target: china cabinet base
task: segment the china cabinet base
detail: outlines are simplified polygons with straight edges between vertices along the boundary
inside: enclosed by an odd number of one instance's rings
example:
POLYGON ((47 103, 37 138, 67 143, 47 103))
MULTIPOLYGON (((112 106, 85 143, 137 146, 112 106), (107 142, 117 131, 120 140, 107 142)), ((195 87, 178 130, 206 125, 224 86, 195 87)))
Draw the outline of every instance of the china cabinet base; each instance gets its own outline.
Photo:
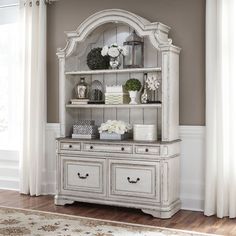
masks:
POLYGON ((120 141, 88 140, 82 140, 66 138, 60 138, 57 142, 57 194, 55 197, 55 204, 60 205, 71 204, 75 201, 110 205, 140 209, 144 212, 160 218, 169 218, 180 209, 179 190, 179 140, 167 143, 151 142, 139 142, 131 140, 120 141))
MULTIPOLYGON (((169 207, 161 207, 161 206, 154 209, 155 208, 154 206, 150 206, 150 209, 145 206, 143 207, 145 208, 131 206, 132 208, 136 208, 141 209, 142 212, 147 214, 151 215, 156 218, 166 219, 170 218, 175 214, 181 209, 181 205, 180 201, 177 201, 177 202, 173 204, 169 207)), ((73 204, 75 201, 78 202, 82 202, 100 204, 113 206, 117 206, 131 208, 131 207, 129 204, 120 202, 118 200, 117 202, 93 200, 84 198, 78 198, 66 196, 60 196, 56 195, 54 199, 54 201, 55 205, 62 206, 69 204, 73 204), (75 200, 70 200, 73 199, 75 200)))

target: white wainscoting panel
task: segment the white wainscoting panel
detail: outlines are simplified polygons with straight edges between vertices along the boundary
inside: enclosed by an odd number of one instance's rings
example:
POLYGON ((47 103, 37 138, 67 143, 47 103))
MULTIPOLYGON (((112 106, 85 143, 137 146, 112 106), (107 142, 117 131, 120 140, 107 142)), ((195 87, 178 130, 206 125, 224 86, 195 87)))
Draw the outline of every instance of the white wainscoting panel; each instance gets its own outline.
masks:
MULTIPOLYGON (((205 142, 205 126, 180 126, 180 138, 182 139, 181 148, 181 193, 182 209, 201 211, 203 210, 204 198, 204 187, 205 165, 205 158, 204 154, 205 150, 204 144, 205 142)), ((58 123, 48 123, 46 129, 46 159, 44 173, 44 177, 43 192, 46 194, 54 194, 55 192, 55 145, 55 138, 60 136, 60 127, 58 123)), ((14 152, 0 151, 0 189, 4 189, 19 190, 19 166, 18 153, 14 152)))
POLYGON ((181 146, 181 182, 180 180, 181 186, 181 191, 180 196, 182 203, 182 209, 201 211, 203 210, 204 202, 204 195, 205 161, 205 126, 180 126, 180 138, 182 139, 181 146))
POLYGON ((59 123, 48 123, 46 127, 46 153, 44 174, 43 193, 48 194, 54 194, 56 191, 56 170, 55 172, 56 164, 56 145, 55 139, 60 136, 60 127, 59 123))
POLYGON ((18 151, 12 151, 4 150, 0 150, 0 188, 2 189, 6 189, 15 190, 19 189, 19 155, 18 151))

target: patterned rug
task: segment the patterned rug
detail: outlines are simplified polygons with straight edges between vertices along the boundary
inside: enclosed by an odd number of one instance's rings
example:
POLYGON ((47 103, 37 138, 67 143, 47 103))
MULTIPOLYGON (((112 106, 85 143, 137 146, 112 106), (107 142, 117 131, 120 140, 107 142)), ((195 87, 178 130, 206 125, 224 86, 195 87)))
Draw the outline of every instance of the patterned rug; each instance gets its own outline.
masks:
POLYGON ((199 236, 210 235, 194 232, 168 229, 164 228, 118 222, 81 217, 50 213, 38 211, 18 209, 0 207, 0 235, 9 236, 18 236, 27 235, 40 236, 44 235, 49 236, 53 235, 56 236, 167 236, 199 236))

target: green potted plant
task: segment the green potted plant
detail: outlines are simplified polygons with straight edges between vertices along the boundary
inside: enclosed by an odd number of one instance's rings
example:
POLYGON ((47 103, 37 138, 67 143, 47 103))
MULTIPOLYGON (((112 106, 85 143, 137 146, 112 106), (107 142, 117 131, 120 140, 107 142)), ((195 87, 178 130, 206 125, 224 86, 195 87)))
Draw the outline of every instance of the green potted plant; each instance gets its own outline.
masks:
POLYGON ((125 85, 125 89, 129 92, 129 95, 131 100, 129 104, 131 104, 136 105, 137 103, 136 98, 137 100, 137 95, 140 90, 142 86, 140 81, 138 79, 132 78, 128 80, 127 80, 125 85))

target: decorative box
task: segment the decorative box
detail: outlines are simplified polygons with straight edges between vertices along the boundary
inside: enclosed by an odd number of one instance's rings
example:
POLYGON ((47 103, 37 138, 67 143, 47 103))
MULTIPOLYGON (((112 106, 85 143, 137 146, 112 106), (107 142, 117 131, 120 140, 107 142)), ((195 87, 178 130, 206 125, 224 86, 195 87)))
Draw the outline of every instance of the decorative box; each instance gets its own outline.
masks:
POLYGON ((106 93, 123 93, 124 91, 123 86, 121 85, 113 85, 111 86, 107 85, 106 88, 106 93))
POLYGON ((98 127, 94 125, 73 125, 73 134, 79 134, 90 135, 97 134, 98 132, 98 127))
POLYGON ((130 100, 129 95, 126 93, 105 93, 105 104, 115 105, 128 104, 130 100))
POLYGON ((157 139, 157 125, 149 124, 151 125, 139 124, 134 124, 133 127, 133 139, 136 141, 156 141, 157 139))
POLYGON ((125 132, 125 134, 109 133, 107 132, 103 132, 101 133, 100 134, 100 139, 103 140, 123 140, 128 138, 128 136, 125 132))

